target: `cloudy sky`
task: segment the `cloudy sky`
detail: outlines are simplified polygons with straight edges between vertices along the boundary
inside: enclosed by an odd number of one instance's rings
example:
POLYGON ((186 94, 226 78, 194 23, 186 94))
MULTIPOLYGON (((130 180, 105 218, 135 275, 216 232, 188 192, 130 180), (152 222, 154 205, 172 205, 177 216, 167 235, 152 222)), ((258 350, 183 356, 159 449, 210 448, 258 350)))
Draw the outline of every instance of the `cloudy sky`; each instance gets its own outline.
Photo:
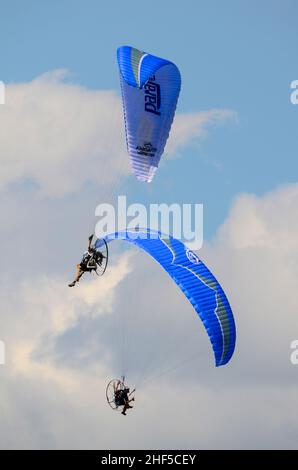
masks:
POLYGON ((290 364, 291 342, 298 338, 297 301, 298 255, 297 107, 290 102, 290 83, 297 78, 297 2, 293 0, 232 1, 185 1, 176 7, 171 0, 146 2, 92 1, 0 0, 0 78, 6 85, 6 103, 0 106, 0 191, 2 256, 0 338, 6 346, 6 364, 0 366, 0 449, 93 449, 179 448, 184 449, 297 448, 298 421, 296 412, 298 367, 290 364), (207 333, 183 295, 153 261, 144 254, 115 242, 111 247, 109 268, 103 278, 87 277, 74 290, 66 287, 96 222, 95 208, 101 202, 115 202, 118 195, 127 195, 128 203, 204 203, 204 244, 199 254, 223 285, 234 311, 238 335, 235 355, 227 366, 215 368, 207 333), (126 148, 116 58, 117 47, 125 43, 176 62, 182 74, 182 88, 175 121, 165 155, 152 185, 140 184, 131 174, 126 148), (105 400, 105 384, 124 370, 131 385, 137 387, 135 408, 126 418, 110 410, 105 400))

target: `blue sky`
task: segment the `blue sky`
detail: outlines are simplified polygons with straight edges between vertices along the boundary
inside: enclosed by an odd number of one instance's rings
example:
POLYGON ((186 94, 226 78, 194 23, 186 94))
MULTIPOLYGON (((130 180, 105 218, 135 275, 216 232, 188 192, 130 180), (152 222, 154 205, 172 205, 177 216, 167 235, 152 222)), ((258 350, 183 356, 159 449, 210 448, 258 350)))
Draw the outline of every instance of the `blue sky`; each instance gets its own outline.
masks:
POLYGON ((63 1, 44 2, 32 1, 22 2, 14 0, 8 3, 2 1, 0 23, 1 79, 8 83, 28 81, 45 72, 59 68, 67 68, 72 74, 71 80, 90 89, 119 89, 115 52, 119 45, 128 44, 172 60, 179 66, 182 76, 182 89, 177 112, 192 112, 214 108, 228 108, 237 112, 238 122, 229 122, 210 131, 210 136, 197 147, 184 150, 183 157, 162 167, 156 179, 154 188, 142 188, 132 180, 125 189, 132 199, 137 198, 148 202, 153 198, 169 201, 203 202, 205 206, 205 235, 209 238, 224 219, 236 193, 245 191, 262 194, 281 184, 294 182, 297 172, 297 145, 296 135, 297 109, 289 102, 290 82, 297 77, 296 50, 298 31, 295 23, 298 7, 296 1, 225 1, 187 1, 178 5, 172 1, 150 2, 150 6, 136 1, 63 1), (170 188, 166 182, 172 180, 170 188))

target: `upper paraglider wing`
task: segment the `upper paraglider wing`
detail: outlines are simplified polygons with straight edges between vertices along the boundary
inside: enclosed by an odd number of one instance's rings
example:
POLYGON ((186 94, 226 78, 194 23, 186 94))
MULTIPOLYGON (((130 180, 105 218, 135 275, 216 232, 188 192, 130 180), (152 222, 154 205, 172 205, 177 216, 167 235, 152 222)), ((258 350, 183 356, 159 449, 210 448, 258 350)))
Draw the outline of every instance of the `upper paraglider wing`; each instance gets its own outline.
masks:
POLYGON ((121 46, 117 52, 122 93, 127 145, 133 170, 137 178, 142 181, 148 182, 152 181, 166 143, 174 116, 181 85, 181 80, 179 71, 175 64, 167 60, 162 59, 128 46, 121 46))
MULTIPOLYGON (((232 311, 226 296, 221 286, 210 271, 194 252, 189 249, 180 241, 170 236, 166 237, 160 233, 152 231, 148 228, 141 231, 122 231, 109 235, 105 238, 108 242, 116 238, 133 243, 147 252, 166 270, 180 288, 190 302, 201 319, 208 333, 214 351, 216 366, 224 365, 229 361, 233 354, 235 346, 236 334, 235 325, 232 311)), ((96 243, 101 243, 99 239, 96 243)))

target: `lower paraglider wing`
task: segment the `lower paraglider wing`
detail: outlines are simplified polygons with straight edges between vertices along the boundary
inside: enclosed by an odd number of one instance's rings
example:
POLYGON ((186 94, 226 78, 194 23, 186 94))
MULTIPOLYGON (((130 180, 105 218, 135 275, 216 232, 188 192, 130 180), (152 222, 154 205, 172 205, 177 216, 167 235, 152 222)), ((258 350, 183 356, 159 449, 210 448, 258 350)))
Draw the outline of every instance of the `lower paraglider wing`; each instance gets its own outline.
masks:
MULTIPOLYGON (((211 272, 195 253, 189 249, 180 241, 170 236, 163 235, 159 232, 153 231, 149 229, 143 229, 136 231, 132 230, 120 231, 105 237, 105 241, 109 242, 115 239, 120 239, 134 244, 148 253, 162 266, 180 288, 194 308, 201 319, 209 336, 214 351, 216 367, 228 363, 233 354, 235 348, 236 332, 234 319, 230 305, 224 292, 221 286, 211 272)), ((95 246, 101 246, 102 240, 97 240, 95 246)))

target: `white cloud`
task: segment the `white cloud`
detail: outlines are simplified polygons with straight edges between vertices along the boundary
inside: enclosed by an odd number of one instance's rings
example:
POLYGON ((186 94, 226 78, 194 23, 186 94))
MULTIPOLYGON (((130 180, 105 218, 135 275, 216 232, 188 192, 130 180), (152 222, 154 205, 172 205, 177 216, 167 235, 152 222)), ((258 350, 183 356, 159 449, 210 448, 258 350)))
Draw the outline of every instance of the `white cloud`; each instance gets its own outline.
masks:
POLYGON ((44 193, 52 195, 63 195, 78 190, 84 182, 94 181, 103 185, 113 184, 120 175, 129 173, 128 162, 125 153, 121 104, 117 94, 112 91, 94 91, 64 82, 65 71, 55 71, 39 77, 31 82, 7 86, 7 105, 1 108, 1 123, 0 134, 2 161, 1 182, 2 187, 13 181, 25 179, 34 181, 44 193))
MULTIPOLYGON (((2 231, 7 261, 1 280, 2 299, 0 321, 0 338, 6 344, 6 365, 0 367, 1 386, 0 395, 0 447, 8 448, 296 448, 297 444, 293 436, 297 435, 296 400, 297 368, 290 363, 290 342, 298 337, 297 304, 296 296, 298 272, 298 185, 288 185, 260 197, 250 194, 240 194, 212 243, 206 244, 200 254, 225 288, 235 313, 238 340, 235 355, 228 366, 216 369, 206 332, 183 295, 160 268, 145 255, 134 250, 119 257, 111 252, 111 264, 104 278, 84 278, 78 287, 69 290, 63 266, 70 262, 82 242, 88 219, 81 207, 92 207, 87 197, 78 210, 70 205, 67 198, 61 199, 62 211, 41 199, 33 204, 29 193, 25 193, 24 213, 18 214, 22 187, 13 199, 9 190, 1 202, 8 221, 2 231), (112 412, 106 405, 104 395, 107 378, 114 374, 121 356, 121 328, 126 325, 129 365, 134 375, 162 376, 137 389, 135 408, 126 419, 112 412), (164 371, 192 355, 192 360, 163 376, 164 371), (78 235, 66 244, 67 237, 76 230, 78 235), (14 253, 21 265, 10 262, 14 253), (53 268, 48 267, 50 253, 53 268), (68 226, 65 230, 65 212, 68 226)), ((10 85, 7 89, 6 105, 0 109, 3 125, 0 129, 2 167, 1 179, 2 187, 23 178, 34 181, 45 195, 67 195, 89 180, 107 187, 129 171, 123 133, 122 111, 119 97, 112 92, 92 91, 63 82, 64 72, 56 71, 26 84, 10 85), (116 119, 117 139, 111 131, 110 120, 116 119), (100 173, 89 170, 100 162, 100 173), (110 151, 113 155, 106 165, 105 154, 110 151)), ((177 154, 181 147, 203 137, 208 126, 235 117, 231 111, 212 111, 178 116, 167 151, 177 154)))
POLYGON ((13 295, 14 289, 10 286, 11 291, 6 285, 6 296, 2 307, 6 310, 12 309, 17 321, 2 326, 2 330, 10 339, 10 345, 13 345, 11 353, 13 368, 19 372, 25 373, 24 364, 30 365, 30 355, 38 345, 44 335, 58 336, 70 329, 85 316, 98 316, 104 314, 111 314, 117 285, 122 281, 131 269, 129 262, 129 253, 121 257, 116 265, 110 267, 105 276, 101 278, 94 277, 87 280, 81 280, 77 287, 72 289, 68 288, 65 279, 52 279, 42 275, 34 280, 19 281, 18 286, 18 296, 13 295))
MULTIPOLYGON (((134 250, 110 268, 103 279, 85 280, 71 291, 58 279, 36 279, 33 285, 27 281, 9 288, 4 282, 6 302, 2 301, 1 334, 7 345, 7 364, 2 368, 1 413, 6 419, 0 423, 1 447, 9 448, 206 448, 296 448, 297 444, 293 437, 297 434, 296 403, 297 368, 290 363, 290 341, 298 337, 296 286, 298 274, 298 222, 294 212, 298 202, 298 184, 278 189, 262 197, 246 194, 239 196, 213 242, 205 246, 201 256, 212 269, 226 290, 235 314, 238 338, 235 355, 228 366, 215 369, 207 335, 184 297, 158 266, 142 253, 137 254, 134 250), (153 367, 147 371, 150 377, 185 358, 193 349, 196 353, 195 359, 137 390, 135 408, 126 419, 108 409, 104 396, 105 382, 112 372, 121 345, 115 329, 121 325, 121 319, 125 322, 131 351, 129 364, 136 372, 145 373, 144 357, 149 354, 153 367), (70 358, 76 347, 78 351, 72 362, 70 358), (119 441, 114 431, 116 425, 119 432, 119 441)), ((112 254, 111 261, 119 259, 112 254)))
POLYGON ((298 197, 298 185, 294 184, 280 188, 261 197, 245 194, 238 197, 227 219, 219 231, 211 246, 206 246, 205 251, 208 261, 223 282, 231 300, 237 322, 238 336, 237 352, 234 361, 245 370, 249 380, 279 384, 292 381, 296 372, 290 364, 290 341, 298 336, 297 301, 295 296, 298 274, 298 220, 296 216, 298 197))
POLYGON ((183 114, 179 114, 175 117, 170 135, 166 147, 165 152, 171 156, 177 156, 177 152, 182 148, 206 137, 208 133, 207 129, 213 126, 221 125, 227 121, 232 119, 236 122, 237 116, 234 111, 227 109, 212 109, 212 110, 200 112, 183 114))
MULTIPOLYGON (((129 160, 126 151, 121 99, 115 91, 90 90, 67 82, 68 74, 66 70, 57 70, 40 76, 31 82, 7 85, 6 105, 0 108, 0 119, 1 165, 0 188, 6 188, 10 183, 25 181, 35 184, 43 195, 61 196, 76 192, 85 184, 92 182, 104 188, 112 187, 123 177, 130 175, 129 160)), ((206 135, 207 126, 221 123, 236 115, 230 110, 211 110, 190 114, 181 114, 176 116, 167 147, 167 153, 173 155, 184 146, 206 135)))

